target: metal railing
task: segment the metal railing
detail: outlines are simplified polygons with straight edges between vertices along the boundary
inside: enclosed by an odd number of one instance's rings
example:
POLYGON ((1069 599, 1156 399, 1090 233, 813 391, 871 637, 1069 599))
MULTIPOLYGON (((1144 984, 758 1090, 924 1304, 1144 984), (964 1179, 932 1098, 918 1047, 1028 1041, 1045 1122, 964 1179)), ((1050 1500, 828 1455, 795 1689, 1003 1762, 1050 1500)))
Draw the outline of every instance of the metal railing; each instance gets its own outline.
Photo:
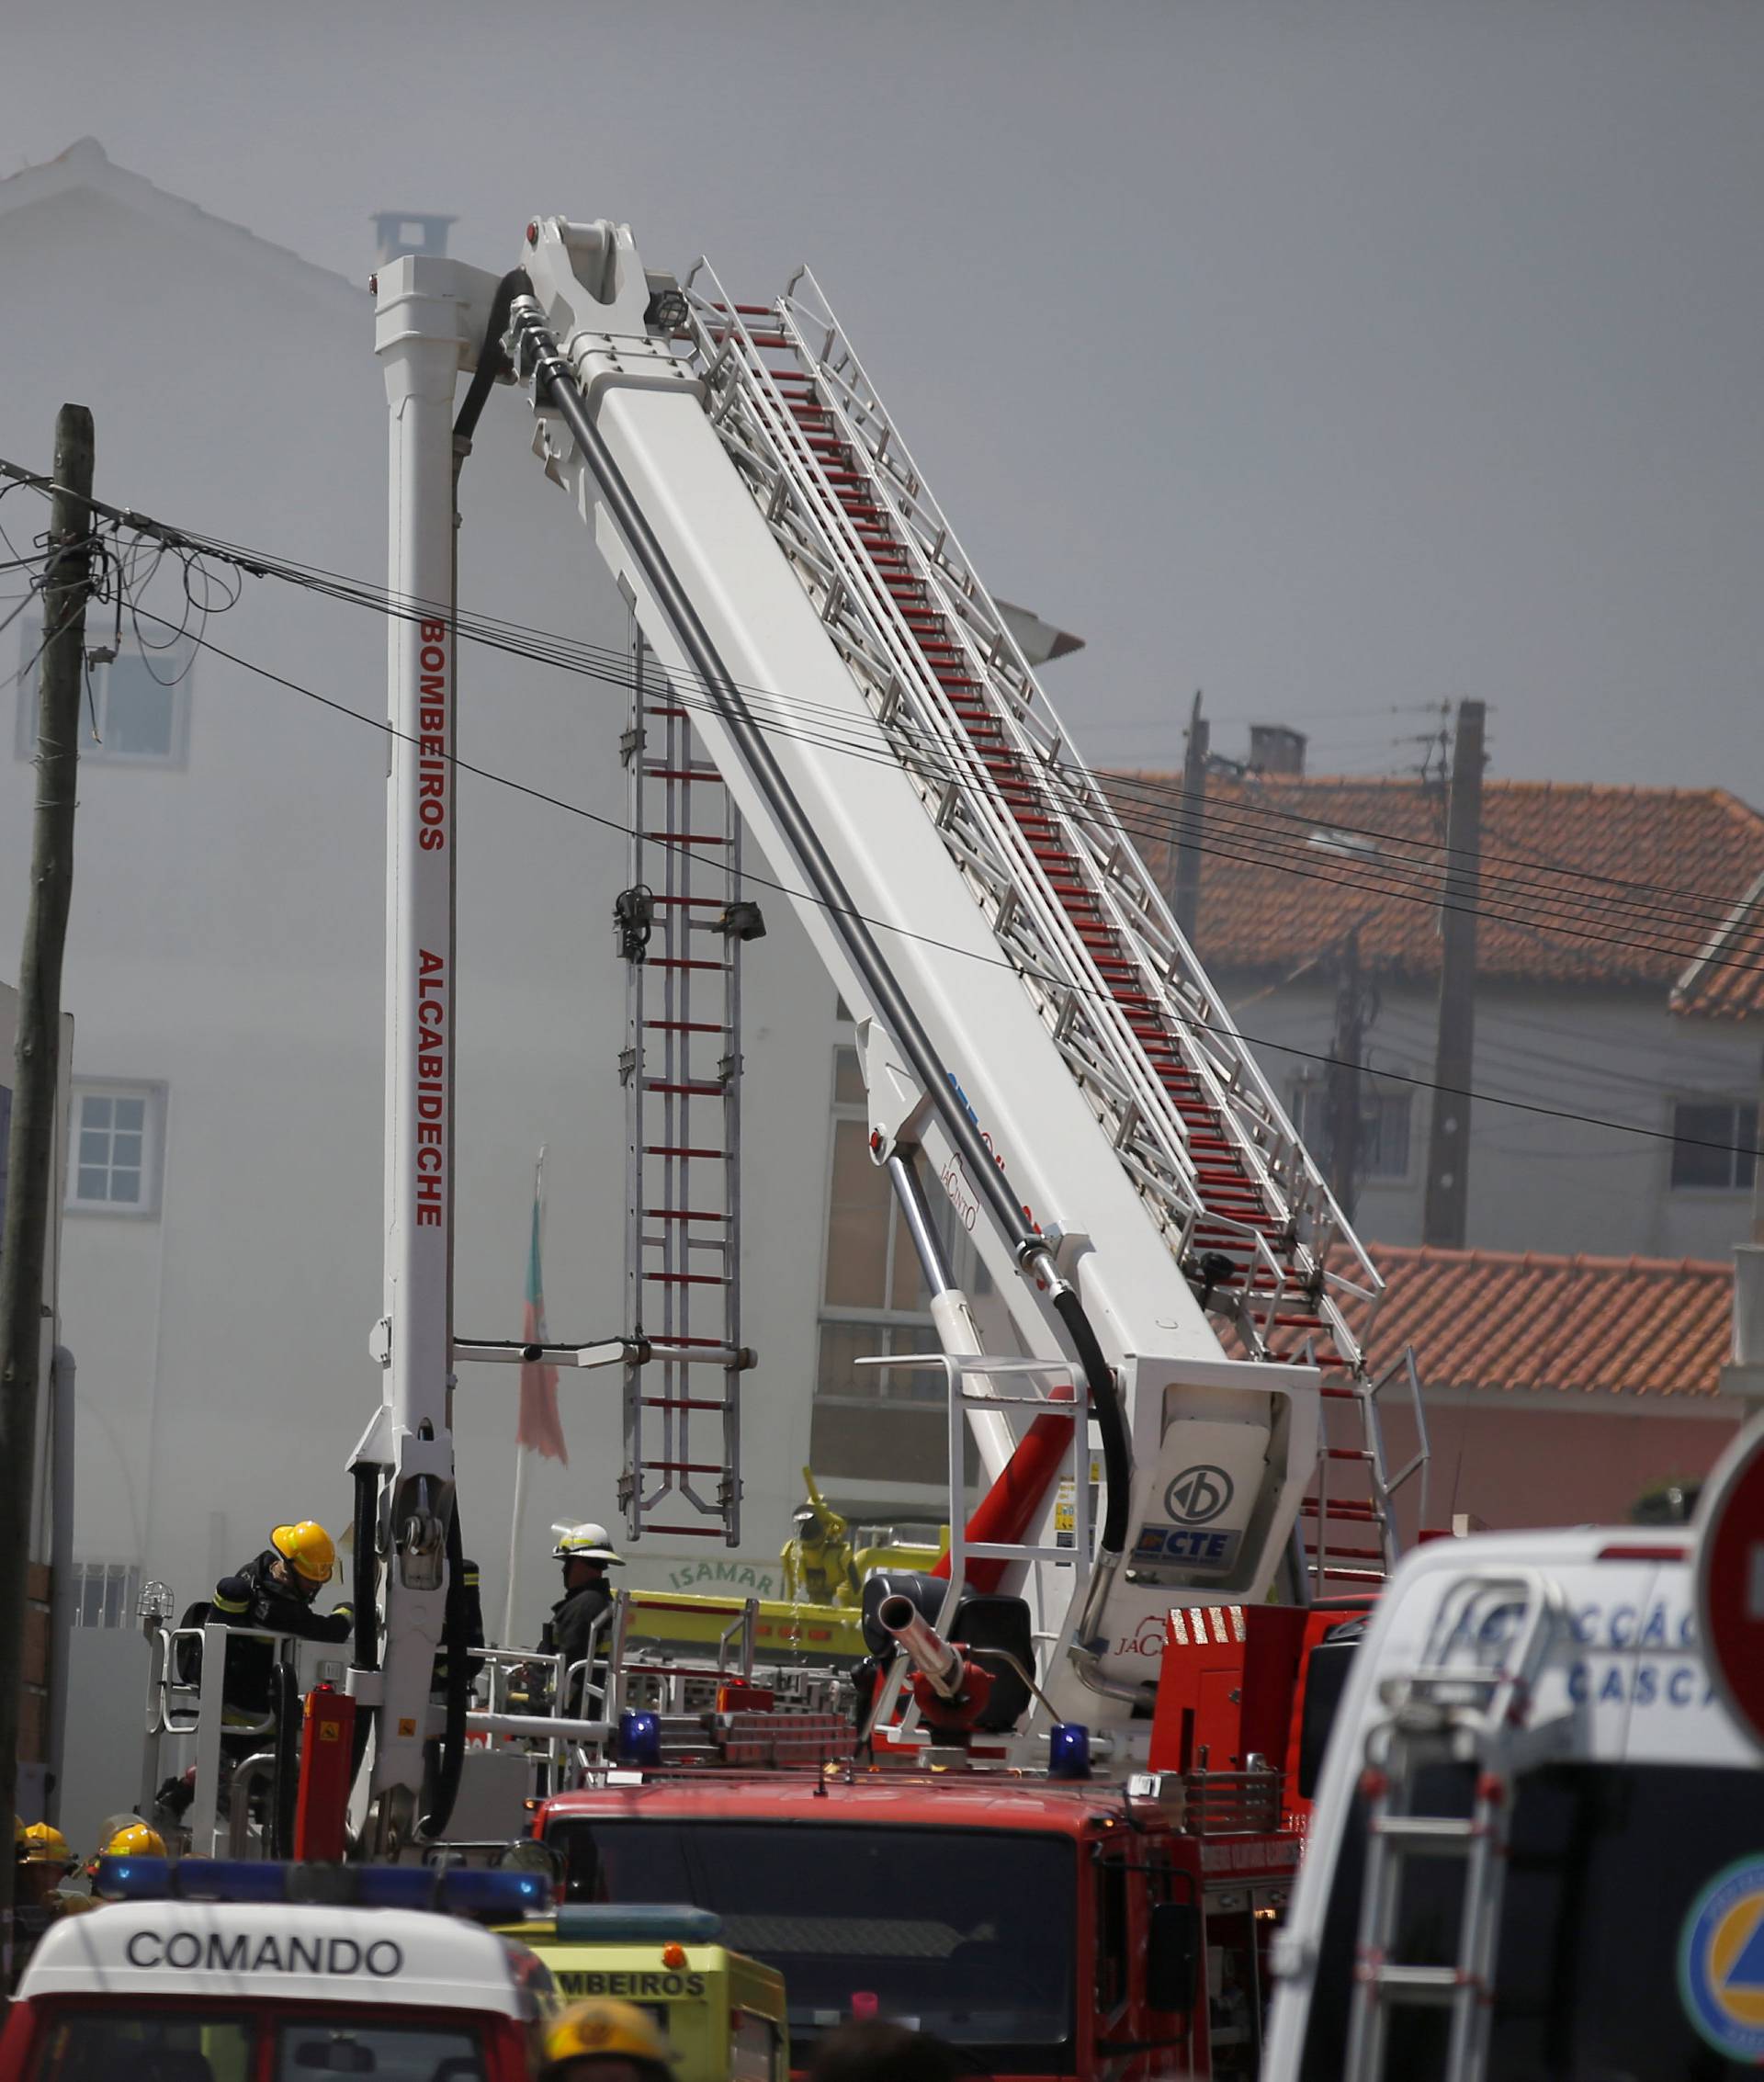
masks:
POLYGON ((1350 1365, 1360 1353, 1342 1306, 1373 1309, 1383 1284, 1140 862, 1101 785, 1076 756, 996 607, 972 571, 810 275, 798 275, 756 335, 703 261, 688 278, 688 344, 705 381, 708 414, 855 677, 885 742, 912 777, 929 813, 1180 1262, 1202 1218, 1246 1260, 1242 1286, 1219 1295, 1253 1355, 1264 1354, 1281 1305, 1302 1291, 1350 1365), (894 518, 890 533, 964 651, 966 677, 985 692, 989 713, 1117 946, 1135 967, 1135 995, 1150 1005, 1263 1205, 1262 1225, 1205 1204, 1181 1112, 1156 1076, 1127 1016, 1028 844, 1004 789, 988 770, 780 386, 762 346, 788 349, 815 384, 815 403, 894 518))

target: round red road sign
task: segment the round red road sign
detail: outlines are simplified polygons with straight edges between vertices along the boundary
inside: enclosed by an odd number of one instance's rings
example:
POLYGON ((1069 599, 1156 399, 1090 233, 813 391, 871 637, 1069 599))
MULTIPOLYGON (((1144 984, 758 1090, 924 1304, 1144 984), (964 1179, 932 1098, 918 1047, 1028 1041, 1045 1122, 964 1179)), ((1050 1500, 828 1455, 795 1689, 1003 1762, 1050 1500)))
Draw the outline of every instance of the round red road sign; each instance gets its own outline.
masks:
POLYGON ((1764 1414, 1747 1424, 1713 1472, 1699 1511, 1700 1529, 1693 1567, 1698 1626, 1713 1684, 1734 1717, 1764 1748, 1764 1414))

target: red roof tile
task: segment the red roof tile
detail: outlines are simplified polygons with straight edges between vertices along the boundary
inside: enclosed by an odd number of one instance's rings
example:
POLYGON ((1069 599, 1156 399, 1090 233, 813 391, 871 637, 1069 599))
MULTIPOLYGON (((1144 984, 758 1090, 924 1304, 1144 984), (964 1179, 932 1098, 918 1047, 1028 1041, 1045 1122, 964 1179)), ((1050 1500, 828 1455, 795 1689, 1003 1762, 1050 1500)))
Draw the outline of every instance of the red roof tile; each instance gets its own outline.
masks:
POLYGON ((1424 1387, 1495 1391, 1550 1390, 1567 1395, 1711 1396, 1718 1391, 1719 1369, 1729 1356, 1732 1266, 1721 1262, 1627 1259, 1374 1245, 1371 1253, 1388 1285, 1373 1330, 1371 1356, 1375 1371, 1412 1344, 1424 1387))
MULTIPOLYGON (((1491 980, 1668 988, 1684 979, 1682 1010, 1737 1016, 1764 1010, 1764 902, 1743 928, 1737 947, 1711 947, 1764 871, 1764 818, 1727 792, 1494 780, 1485 784, 1478 971, 1491 980), (1689 989, 1700 962, 1703 981, 1689 989)), ((1209 781, 1202 848, 1198 950, 1221 973, 1285 974, 1336 946, 1350 925, 1359 926, 1362 959, 1388 976, 1424 980, 1439 973, 1438 901, 1444 864, 1442 791, 1417 780, 1215 775, 1209 781)), ((1135 774, 1108 777, 1118 810, 1154 873, 1168 886, 1170 820, 1181 810, 1181 775, 1135 774)))

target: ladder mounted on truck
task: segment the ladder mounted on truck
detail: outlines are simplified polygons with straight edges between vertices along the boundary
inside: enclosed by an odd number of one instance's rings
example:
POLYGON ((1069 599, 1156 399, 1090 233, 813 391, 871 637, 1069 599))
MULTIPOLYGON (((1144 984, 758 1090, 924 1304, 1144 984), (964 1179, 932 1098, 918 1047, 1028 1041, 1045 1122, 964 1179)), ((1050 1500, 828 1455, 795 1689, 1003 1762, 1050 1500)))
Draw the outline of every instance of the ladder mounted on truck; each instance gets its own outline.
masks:
POLYGON ((627 965, 627 1041, 618 1064, 627 1103, 626 1254, 627 1313, 637 1352, 625 1369, 625 1464, 617 1489, 629 1534, 719 1538, 731 1547, 741 1541, 740 1380, 754 1356, 741 1341, 741 974, 743 946, 766 930, 758 905, 741 894, 741 825, 728 789, 633 624, 633 718, 620 746, 628 775, 630 877, 614 910, 620 953, 627 965))
POLYGON ((1448 2021, 1443 2082, 1480 2082, 1486 2062, 1514 1781, 1521 1769, 1552 1740, 1552 1724, 1533 1726, 1531 1703, 1539 1675, 1568 1623, 1561 1583, 1530 1569, 1489 1576, 1469 1574, 1445 1595, 1419 1667, 1385 1687, 1391 1715, 1371 1733, 1360 1789, 1365 1814, 1365 1861, 1345 2072, 1347 2082, 1381 2082, 1391 2070, 1389 2042, 1395 2010, 1424 2007, 1444 2011, 1448 2021), (1462 1884, 1452 1957, 1423 1962, 1403 1957, 1407 1882, 1418 1861, 1462 1861, 1462 1884), (1467 1795, 1440 1810, 1429 1805, 1429 1786, 1444 1769, 1467 1795))
POLYGON ((775 304, 738 304, 703 260, 684 283, 685 319, 675 334, 704 384, 708 416, 865 696, 884 745, 913 777, 933 825, 1038 1007, 1073 1076, 1198 1296, 1244 1357, 1312 1364, 1324 1371, 1317 1479, 1305 1507, 1303 1556, 1315 1592, 1381 1579, 1396 1556, 1392 1496, 1426 1465, 1425 1420, 1411 1363, 1370 1379, 1362 1351, 1384 1284, 1122 827, 1111 799, 1055 716, 996 603, 983 587, 811 272, 803 268, 775 304), (1419 1447, 1400 1470, 1388 1465, 1377 1398, 1396 1381, 1408 1389, 1419 1447))

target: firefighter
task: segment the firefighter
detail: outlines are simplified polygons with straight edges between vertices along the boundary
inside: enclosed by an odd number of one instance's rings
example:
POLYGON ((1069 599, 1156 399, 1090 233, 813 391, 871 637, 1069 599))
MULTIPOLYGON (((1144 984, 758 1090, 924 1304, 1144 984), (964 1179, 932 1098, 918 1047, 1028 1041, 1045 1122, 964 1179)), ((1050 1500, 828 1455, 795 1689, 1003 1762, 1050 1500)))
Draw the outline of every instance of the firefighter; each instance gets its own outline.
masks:
MULTIPOLYGON (((612 1545, 605 1527, 593 1522, 571 1526, 553 1526, 558 1538, 552 1554, 562 1564, 564 1595, 554 1604, 541 1635, 540 1648, 548 1655, 562 1655, 567 1668, 588 1658, 591 1630, 610 1610, 614 1601, 606 1572, 609 1567, 624 1567, 623 1559, 612 1545)), ((569 1711, 573 1714, 580 1708, 582 1694, 580 1679, 570 1688, 569 1711)), ((597 1637, 604 1654, 605 1629, 603 1625, 597 1637)))
POLYGON ((934 2036, 884 2020, 859 2020, 843 2023, 819 2039, 808 2065, 808 2082, 958 2082, 962 2064, 949 2044, 934 2036))
POLYGON ((106 1898, 98 1886, 99 1861, 106 1856, 164 1858, 168 1854, 164 1838, 152 1827, 132 1815, 115 1818, 101 1828, 97 1849, 83 1868, 91 1895, 98 1899, 106 1898))
POLYGON ((62 1884, 77 1863, 62 1831, 46 1822, 26 1826, 15 1816, 15 1860, 13 1963, 15 1975, 21 1971, 31 1952, 52 1921, 67 1911, 62 1884))
POLYGON ((596 1999, 577 2003, 560 2013, 546 2032, 543 2062, 535 2082, 671 2082, 675 2057, 657 2024, 642 2010, 625 2001, 596 1999))
MULTIPOLYGON (((312 1604, 336 1568, 335 1545, 324 1528, 313 1521, 275 1526, 270 1545, 239 1571, 220 1578, 204 1612, 186 1614, 187 1626, 211 1622, 243 1630, 271 1632, 333 1644, 347 1641, 354 1628, 353 1606, 344 1602, 326 1614, 316 1613, 312 1604)), ((225 1771, 274 1738, 262 1724, 273 1717, 276 1697, 273 1677, 277 1650, 271 1642, 247 1638, 228 1645, 223 1694, 226 1728, 221 1743, 225 1771)), ((189 1806, 193 1791, 186 1782, 169 1779, 157 1794, 159 1806, 175 1818, 189 1806)), ((180 1669, 180 1676, 187 1684, 199 1671, 180 1669)))
POLYGON ((827 1506, 811 1470, 805 1466, 802 1471, 808 1499, 792 1514, 792 1536, 781 1552, 783 1596, 786 1601, 856 1605, 862 1593, 845 1518, 827 1506))

